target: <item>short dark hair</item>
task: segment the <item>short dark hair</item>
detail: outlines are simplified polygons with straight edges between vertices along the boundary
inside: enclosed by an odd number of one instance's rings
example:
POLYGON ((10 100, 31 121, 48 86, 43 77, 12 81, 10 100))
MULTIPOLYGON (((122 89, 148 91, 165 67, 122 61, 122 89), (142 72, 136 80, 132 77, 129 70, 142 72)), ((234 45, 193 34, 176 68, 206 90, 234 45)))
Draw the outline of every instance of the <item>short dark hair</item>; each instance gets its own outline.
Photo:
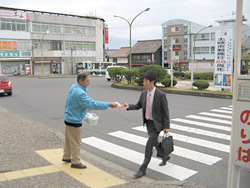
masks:
POLYGON ((82 72, 78 74, 77 77, 77 82, 79 82, 79 80, 86 81, 84 80, 88 77, 86 76, 89 76, 89 73, 87 72, 82 72))
POLYGON ((154 79, 154 82, 155 80, 154 85, 156 84, 156 80, 157 76, 155 72, 153 71, 146 71, 143 76, 143 79, 146 79, 150 81, 151 83, 154 79))

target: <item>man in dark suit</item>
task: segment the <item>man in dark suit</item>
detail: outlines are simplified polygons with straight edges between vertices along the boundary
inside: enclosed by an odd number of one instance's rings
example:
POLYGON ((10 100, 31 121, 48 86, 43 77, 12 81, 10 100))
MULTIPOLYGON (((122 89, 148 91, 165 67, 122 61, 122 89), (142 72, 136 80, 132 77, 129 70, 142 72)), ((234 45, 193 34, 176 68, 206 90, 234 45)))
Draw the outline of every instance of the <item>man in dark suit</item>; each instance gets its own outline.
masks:
MULTIPOLYGON (((146 90, 143 90, 139 99, 136 104, 129 104, 125 103, 119 108, 122 109, 133 110, 137 110, 142 108, 143 126, 146 122, 146 125, 149 137, 147 143, 146 142, 145 157, 143 163, 140 168, 138 172, 134 174, 134 178, 140 178, 146 174, 146 169, 151 159, 153 151, 153 147, 158 147, 158 139, 159 133, 163 130, 166 134, 170 128, 170 122, 169 115, 168 104, 165 93, 161 91, 155 87, 156 81, 156 73, 152 71, 147 71, 143 77, 143 84, 146 90)), ((170 159, 170 157, 166 156, 159 165, 162 166, 166 164, 166 161, 170 159)))

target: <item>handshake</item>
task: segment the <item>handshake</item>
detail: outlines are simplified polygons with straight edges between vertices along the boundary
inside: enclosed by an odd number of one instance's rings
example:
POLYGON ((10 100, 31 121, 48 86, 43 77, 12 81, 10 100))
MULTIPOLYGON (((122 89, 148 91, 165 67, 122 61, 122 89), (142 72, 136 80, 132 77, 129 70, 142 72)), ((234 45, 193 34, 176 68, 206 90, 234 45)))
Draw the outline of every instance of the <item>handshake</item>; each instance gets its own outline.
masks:
POLYGON ((129 105, 127 103, 123 103, 121 104, 118 102, 110 102, 110 106, 111 108, 115 108, 119 107, 120 109, 124 110, 129 108, 129 105))

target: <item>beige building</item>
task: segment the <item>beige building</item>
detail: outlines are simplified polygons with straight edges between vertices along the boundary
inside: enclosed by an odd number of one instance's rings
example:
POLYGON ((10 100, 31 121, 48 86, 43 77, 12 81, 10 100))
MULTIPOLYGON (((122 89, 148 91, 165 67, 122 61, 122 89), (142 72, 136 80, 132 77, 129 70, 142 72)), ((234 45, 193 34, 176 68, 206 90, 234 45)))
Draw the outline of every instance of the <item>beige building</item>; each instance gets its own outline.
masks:
POLYGON ((8 74, 12 74, 17 71, 22 74, 47 75, 50 74, 76 74, 76 63, 84 61, 99 62, 104 62, 104 48, 105 50, 104 37, 105 21, 101 18, 74 15, 41 11, 20 9, 5 7, 0 7, 0 73, 8 74))

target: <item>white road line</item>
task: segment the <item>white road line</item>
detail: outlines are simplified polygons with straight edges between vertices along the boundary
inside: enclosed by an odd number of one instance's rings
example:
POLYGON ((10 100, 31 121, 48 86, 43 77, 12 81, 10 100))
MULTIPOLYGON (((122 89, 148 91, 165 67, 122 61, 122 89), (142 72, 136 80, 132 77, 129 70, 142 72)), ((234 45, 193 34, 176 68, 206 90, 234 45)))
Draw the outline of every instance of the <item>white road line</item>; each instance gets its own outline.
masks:
MULTIPOLYGON (((172 154, 191 160, 192 160, 208 165, 212 165, 216 163, 221 160, 221 158, 206 154, 191 150, 176 146, 174 146, 174 152, 173 150, 172 154)), ((143 137, 121 131, 119 131, 115 132, 109 133, 109 135, 128 141, 145 146, 147 141, 147 139, 143 137)))
POLYGON ((208 121, 219 123, 231 125, 233 123, 230 121, 224 120, 212 118, 203 117, 203 116, 192 115, 189 115, 185 117, 201 120, 208 121))
MULTIPOLYGON (((103 151, 119 157, 132 162, 140 165, 143 161, 144 157, 144 154, 137 152, 121 146, 114 144, 98 138, 93 137, 89 137, 89 138, 82 139, 82 142, 103 151)), ((173 164, 172 164, 168 162, 166 165, 161 167, 158 165, 161 161, 160 159, 152 158, 150 164, 149 162, 148 168, 163 174, 166 175, 170 176, 176 179, 183 181, 197 173, 198 172, 193 170, 173 164)))
POLYGON ((232 116, 228 115, 218 114, 206 112, 202 112, 198 114, 202 115, 209 116, 223 118, 227 119, 231 119, 232 121, 232 116))
POLYGON ((232 111, 221 110, 217 109, 213 109, 209 111, 216 112, 224 113, 228 114, 232 114, 232 111))
POLYGON ((173 124, 171 123, 170 127, 172 128, 170 129, 175 129, 188 132, 192 133, 197 134, 203 135, 216 138, 227 140, 231 140, 231 136, 229 135, 224 134, 210 131, 199 129, 189 127, 185 126, 177 125, 178 124, 173 124))
POLYGON ((175 121, 180 122, 187 124, 195 125, 198 126, 210 128, 222 130, 231 132, 231 127, 224 126, 211 124, 210 123, 206 123, 195 121, 190 120, 186 119, 176 118, 175 119, 171 119, 171 121, 175 121))
POLYGON ((232 112, 232 108, 225 107, 221 107, 220 109, 225 110, 231 110, 232 112))
MULTIPOLYGON (((208 148, 220 151, 229 153, 230 151, 230 146, 228 145, 223 144, 214 142, 201 139, 191 137, 178 134, 174 133, 171 132, 171 136, 172 135, 174 140, 178 140, 183 142, 208 148)), ((147 132, 147 130, 142 126, 138 126, 140 127, 134 127, 133 129, 143 132, 147 132)), ((161 132, 161 135, 163 135, 163 132, 161 132)))

